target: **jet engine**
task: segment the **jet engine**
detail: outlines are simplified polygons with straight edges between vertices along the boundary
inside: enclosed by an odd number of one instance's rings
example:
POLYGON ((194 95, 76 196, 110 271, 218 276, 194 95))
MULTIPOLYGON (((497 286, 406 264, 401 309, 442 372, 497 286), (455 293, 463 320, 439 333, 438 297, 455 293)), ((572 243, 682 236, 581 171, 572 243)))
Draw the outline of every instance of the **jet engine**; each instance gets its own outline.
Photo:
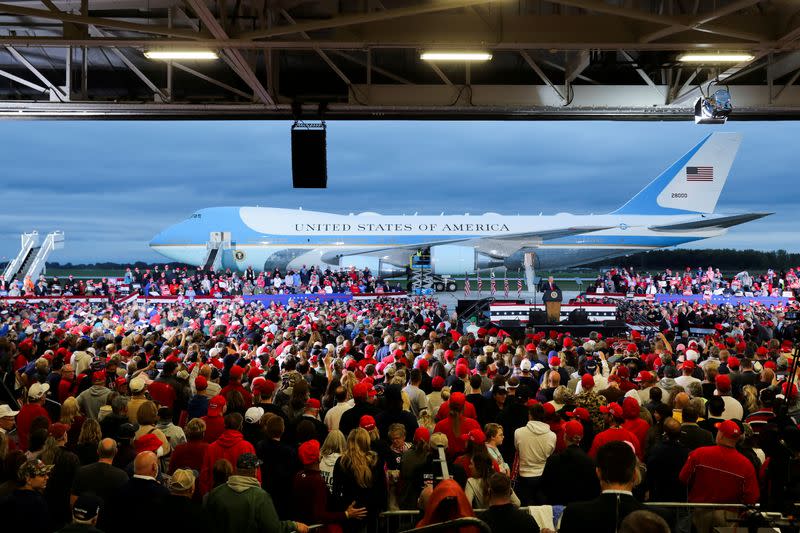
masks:
POLYGON ((498 268, 504 266, 503 258, 496 258, 478 251, 472 247, 468 246, 450 245, 439 245, 430 248, 431 266, 433 273, 441 275, 446 274, 456 275, 494 268, 498 268))

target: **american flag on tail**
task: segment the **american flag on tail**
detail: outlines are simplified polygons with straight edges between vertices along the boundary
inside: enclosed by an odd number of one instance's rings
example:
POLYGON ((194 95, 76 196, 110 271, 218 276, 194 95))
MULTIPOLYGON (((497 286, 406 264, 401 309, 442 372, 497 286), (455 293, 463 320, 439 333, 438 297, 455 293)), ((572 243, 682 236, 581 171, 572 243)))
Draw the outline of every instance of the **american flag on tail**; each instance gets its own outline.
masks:
POLYGON ((509 282, 507 277, 507 273, 506 271, 504 278, 504 297, 508 299, 509 293, 509 282))
POLYGON ((491 294, 493 297, 496 293, 496 281, 494 271, 492 270, 490 274, 490 288, 491 294))
POLYGON ((468 274, 469 273, 465 273, 465 277, 464 292, 465 296, 470 296, 471 293, 470 282, 468 274))

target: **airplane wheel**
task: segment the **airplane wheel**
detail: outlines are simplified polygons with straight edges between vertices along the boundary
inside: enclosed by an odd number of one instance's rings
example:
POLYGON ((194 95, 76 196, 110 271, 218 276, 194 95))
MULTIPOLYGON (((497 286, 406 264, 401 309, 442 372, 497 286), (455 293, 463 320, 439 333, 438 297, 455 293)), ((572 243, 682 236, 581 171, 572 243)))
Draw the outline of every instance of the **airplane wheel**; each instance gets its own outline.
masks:
POLYGON ((455 282, 452 281, 447 284, 447 291, 450 292, 454 292, 457 290, 457 286, 455 282))
POLYGON ((445 288, 445 287, 444 283, 440 282, 436 282, 434 285, 434 290, 437 292, 444 292, 445 288))

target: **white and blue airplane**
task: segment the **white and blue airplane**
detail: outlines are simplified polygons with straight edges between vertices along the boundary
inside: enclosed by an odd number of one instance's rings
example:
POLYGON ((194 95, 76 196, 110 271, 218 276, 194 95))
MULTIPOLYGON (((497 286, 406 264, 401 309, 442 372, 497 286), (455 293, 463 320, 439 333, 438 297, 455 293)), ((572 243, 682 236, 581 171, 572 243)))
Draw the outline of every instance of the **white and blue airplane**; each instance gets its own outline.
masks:
POLYGON ((218 207, 201 209, 185 220, 164 230, 152 239, 149 247, 170 259, 192 265, 239 270, 299 269, 303 265, 368 268, 374 273, 386 276, 404 272, 412 257, 421 250, 429 254, 433 274, 461 274, 497 268, 521 269, 527 253, 533 253, 536 269, 567 268, 647 250, 669 247, 722 235, 731 227, 766 216, 772 213, 716 214, 715 208, 741 141, 741 135, 733 133, 714 133, 709 135, 617 210, 605 215, 578 215, 563 213, 550 216, 506 216, 495 213, 485 213, 481 215, 385 216, 373 212, 345 215, 298 209, 255 207, 218 207))

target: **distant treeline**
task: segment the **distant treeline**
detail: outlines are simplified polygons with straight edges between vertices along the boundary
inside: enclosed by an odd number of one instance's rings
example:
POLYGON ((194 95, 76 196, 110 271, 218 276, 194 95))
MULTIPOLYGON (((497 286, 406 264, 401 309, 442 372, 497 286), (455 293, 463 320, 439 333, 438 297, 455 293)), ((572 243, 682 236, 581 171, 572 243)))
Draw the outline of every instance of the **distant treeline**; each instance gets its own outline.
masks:
POLYGON ((631 267, 640 270, 682 269, 688 266, 692 268, 702 267, 706 268, 710 266, 724 271, 741 270, 750 270, 756 272, 765 271, 770 268, 777 270, 786 270, 790 268, 800 266, 800 253, 790 253, 785 250, 770 251, 723 249, 665 249, 645 252, 596 263, 586 266, 600 268, 608 265, 631 267))

